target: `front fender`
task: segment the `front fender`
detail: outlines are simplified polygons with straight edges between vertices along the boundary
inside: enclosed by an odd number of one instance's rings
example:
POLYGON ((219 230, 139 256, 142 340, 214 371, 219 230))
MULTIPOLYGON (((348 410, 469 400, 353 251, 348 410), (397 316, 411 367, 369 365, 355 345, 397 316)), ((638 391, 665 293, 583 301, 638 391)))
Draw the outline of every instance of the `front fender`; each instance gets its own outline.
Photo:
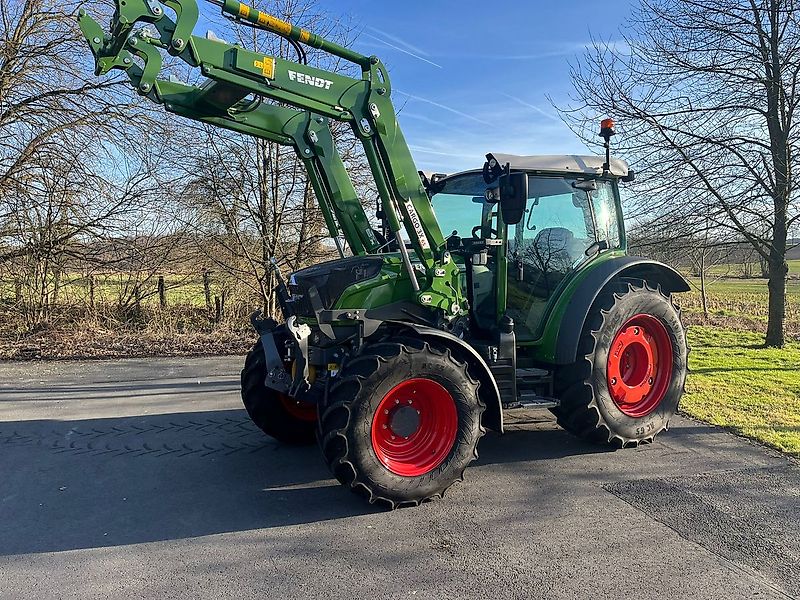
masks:
POLYGON ((604 261, 591 270, 572 293, 565 310, 556 323, 548 323, 547 328, 557 327, 557 331, 553 354, 550 358, 554 364, 562 365, 571 363, 576 360, 579 342, 587 316, 599 294, 612 280, 622 278, 640 279, 659 286, 667 293, 690 291, 690 287, 685 278, 673 268, 660 262, 641 257, 631 256, 621 256, 604 261))
POLYGON ((483 420, 484 424, 491 429, 503 434, 503 414, 500 393, 493 374, 483 358, 474 348, 461 339, 448 332, 418 324, 404 322, 390 321, 393 325, 411 330, 423 339, 433 339, 445 345, 455 355, 468 362, 480 381, 479 393, 486 407, 483 420))

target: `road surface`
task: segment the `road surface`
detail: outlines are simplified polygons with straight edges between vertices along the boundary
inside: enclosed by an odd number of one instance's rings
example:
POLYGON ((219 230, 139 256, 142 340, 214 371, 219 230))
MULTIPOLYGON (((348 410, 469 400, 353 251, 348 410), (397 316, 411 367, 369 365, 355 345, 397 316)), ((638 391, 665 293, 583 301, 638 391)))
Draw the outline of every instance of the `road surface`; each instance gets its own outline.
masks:
POLYGON ((314 448, 291 448, 274 443, 256 430, 240 407, 238 379, 239 357, 0 364, 0 599, 15 598, 569 598, 615 599, 788 598, 800 594, 800 469, 798 463, 725 432, 680 417, 652 446, 610 453, 573 439, 544 414, 523 413, 505 436, 488 434, 480 444, 481 459, 444 500, 392 512, 371 507, 332 480, 314 448))

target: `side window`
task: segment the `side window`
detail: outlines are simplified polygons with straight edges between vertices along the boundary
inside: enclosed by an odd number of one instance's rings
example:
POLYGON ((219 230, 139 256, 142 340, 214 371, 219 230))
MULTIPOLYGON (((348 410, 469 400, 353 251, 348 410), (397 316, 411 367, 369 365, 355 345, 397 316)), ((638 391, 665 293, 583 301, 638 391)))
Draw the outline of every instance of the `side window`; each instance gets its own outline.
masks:
POLYGON ((572 264, 583 257, 585 251, 595 240, 591 211, 585 193, 579 192, 530 199, 523 221, 517 226, 523 230, 516 232, 523 261, 543 272, 566 272, 571 268, 572 264))
POLYGON ((597 227, 597 241, 606 240, 610 248, 616 248, 620 246, 620 234, 615 201, 612 184, 608 182, 602 182, 596 191, 592 193, 593 205, 597 227))
POLYGON ((535 339, 548 303, 558 286, 572 271, 576 264, 586 259, 585 251, 596 242, 594 220, 590 200, 585 192, 572 188, 572 180, 561 178, 533 178, 529 179, 529 199, 523 219, 516 226, 509 228, 509 263, 507 310, 516 323, 517 336, 520 341, 535 339))

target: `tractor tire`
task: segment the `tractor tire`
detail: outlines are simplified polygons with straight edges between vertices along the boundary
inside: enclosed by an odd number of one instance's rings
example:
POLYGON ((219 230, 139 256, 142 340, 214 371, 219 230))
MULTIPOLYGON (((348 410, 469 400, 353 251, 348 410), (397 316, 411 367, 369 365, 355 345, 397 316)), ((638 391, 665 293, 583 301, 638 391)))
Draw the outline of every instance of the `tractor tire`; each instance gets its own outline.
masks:
POLYGON ((676 413, 686 380, 688 348, 679 310, 659 288, 640 281, 640 284, 622 283, 616 292, 604 292, 599 296, 587 317, 579 344, 577 363, 561 368, 556 375, 556 390, 561 402, 555 413, 560 426, 577 436, 591 442, 621 448, 652 442, 656 435, 667 428, 671 417, 676 413))
POLYGON ((477 444, 485 431, 480 422, 485 407, 478 395, 479 381, 470 373, 466 363, 457 359, 447 350, 416 339, 396 339, 368 345, 355 357, 345 364, 329 391, 328 401, 319 421, 319 442, 325 460, 335 477, 354 492, 366 496, 370 503, 379 502, 393 509, 405 505, 415 505, 443 494, 454 482, 462 480, 465 468, 478 457, 477 444))
POLYGON ((306 445, 314 442, 317 417, 316 405, 296 401, 292 398, 264 386, 266 374, 266 360, 260 340, 247 355, 241 375, 241 394, 244 405, 251 419, 263 432, 281 442, 294 445, 306 445))

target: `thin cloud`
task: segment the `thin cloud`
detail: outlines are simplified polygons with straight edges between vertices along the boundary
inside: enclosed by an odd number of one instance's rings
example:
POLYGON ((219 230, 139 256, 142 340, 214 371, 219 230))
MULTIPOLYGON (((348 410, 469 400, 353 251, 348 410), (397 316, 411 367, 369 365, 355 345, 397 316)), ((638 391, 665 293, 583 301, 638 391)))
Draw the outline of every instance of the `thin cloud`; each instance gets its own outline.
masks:
POLYGON ((474 132, 458 127, 453 126, 439 120, 434 119, 425 115, 404 110, 398 111, 398 116, 401 120, 406 118, 415 120, 436 126, 438 128, 449 130, 462 135, 472 135, 474 132))
POLYGON ((515 96, 504 93, 499 94, 504 96, 534 111, 547 118, 557 122, 562 122, 557 116, 550 113, 546 111, 535 105, 529 103, 515 96))
POLYGON ((568 56, 580 53, 597 47, 608 50, 625 51, 629 49, 627 42, 623 40, 616 41, 612 40, 605 42, 592 41, 586 42, 580 42, 564 44, 558 49, 538 53, 518 54, 503 54, 499 55, 491 54, 460 54, 456 57, 461 58, 491 60, 507 60, 516 61, 525 60, 529 61, 568 56))
POLYGON ((377 28, 368 25, 368 29, 388 39, 414 53, 423 56, 430 56, 427 52, 415 46, 408 43, 402 39, 377 28))
POLYGON ((363 33, 363 35, 372 39, 387 47, 391 48, 419 60, 441 69, 443 68, 441 65, 420 55, 384 40, 368 33, 363 33))
POLYGON ((492 124, 476 117, 440 103, 404 92, 395 89, 395 93, 399 93, 402 94, 410 99, 426 103, 441 109, 490 127, 492 124))
POLYGON ((409 149, 413 152, 417 152, 432 155, 459 158, 474 159, 477 155, 464 153, 454 153, 416 145, 409 145, 409 149))

